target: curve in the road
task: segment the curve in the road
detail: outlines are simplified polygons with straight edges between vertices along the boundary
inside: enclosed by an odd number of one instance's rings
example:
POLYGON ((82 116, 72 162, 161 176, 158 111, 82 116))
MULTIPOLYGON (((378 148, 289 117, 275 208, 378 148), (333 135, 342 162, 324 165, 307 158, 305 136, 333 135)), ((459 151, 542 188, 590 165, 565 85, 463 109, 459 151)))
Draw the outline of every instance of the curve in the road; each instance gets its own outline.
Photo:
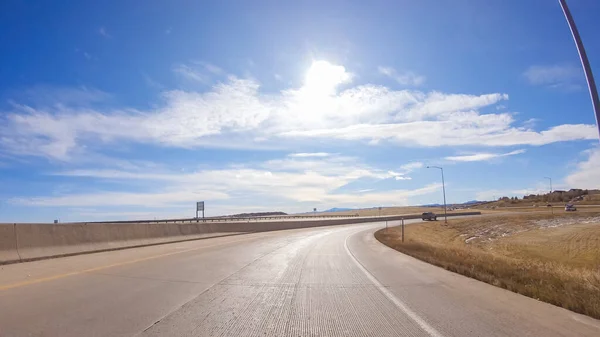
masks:
POLYGON ((170 244, 2 266, 0 270, 0 336, 335 336, 517 336, 529 335, 552 336, 600 336, 600 323, 596 320, 443 270, 394 251, 375 240, 372 233, 383 223, 277 231, 170 244))

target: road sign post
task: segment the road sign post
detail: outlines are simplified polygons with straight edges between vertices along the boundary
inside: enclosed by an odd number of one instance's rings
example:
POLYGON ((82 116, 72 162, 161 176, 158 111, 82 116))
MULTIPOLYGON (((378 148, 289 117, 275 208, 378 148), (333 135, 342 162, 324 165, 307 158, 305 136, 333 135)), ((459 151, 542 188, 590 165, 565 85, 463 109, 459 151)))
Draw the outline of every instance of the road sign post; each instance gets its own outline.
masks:
POLYGON ((402 227, 402 242, 404 242, 404 218, 401 219, 402 227))
POLYGON ((196 217, 197 223, 199 220, 199 211, 202 211, 202 216, 203 222, 205 217, 204 208, 204 201, 199 201, 198 203, 197 201, 196 213, 196 217))

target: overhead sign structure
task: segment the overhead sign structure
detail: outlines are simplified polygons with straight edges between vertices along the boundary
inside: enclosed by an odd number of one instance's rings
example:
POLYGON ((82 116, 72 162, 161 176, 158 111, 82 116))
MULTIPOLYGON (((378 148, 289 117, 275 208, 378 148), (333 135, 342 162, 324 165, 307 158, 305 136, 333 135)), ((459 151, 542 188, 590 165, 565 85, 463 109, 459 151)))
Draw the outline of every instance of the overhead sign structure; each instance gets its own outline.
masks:
POLYGON ((199 211, 202 211, 202 217, 204 220, 204 212, 205 208, 204 205, 204 201, 199 201, 198 203, 197 201, 196 214, 196 219, 200 218, 199 217, 198 215, 199 211))

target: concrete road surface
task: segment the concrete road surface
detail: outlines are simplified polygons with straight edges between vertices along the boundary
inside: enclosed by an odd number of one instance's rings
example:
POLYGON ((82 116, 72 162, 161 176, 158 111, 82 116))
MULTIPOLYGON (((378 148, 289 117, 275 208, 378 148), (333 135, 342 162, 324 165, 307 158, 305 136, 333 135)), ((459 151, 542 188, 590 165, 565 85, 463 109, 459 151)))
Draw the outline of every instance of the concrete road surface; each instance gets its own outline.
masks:
POLYGON ((248 234, 10 265, 0 266, 0 336, 336 336, 600 336, 600 321, 593 319, 442 270, 389 249, 375 240, 372 233, 384 224, 378 223, 248 234))

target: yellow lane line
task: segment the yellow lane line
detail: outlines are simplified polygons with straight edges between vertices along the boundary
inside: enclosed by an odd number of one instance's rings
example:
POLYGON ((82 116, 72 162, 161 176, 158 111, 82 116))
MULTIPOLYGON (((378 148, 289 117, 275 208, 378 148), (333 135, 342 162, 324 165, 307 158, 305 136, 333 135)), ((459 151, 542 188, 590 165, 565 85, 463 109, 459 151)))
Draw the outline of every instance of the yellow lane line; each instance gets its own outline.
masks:
POLYGON ((218 246, 248 240, 256 237, 254 236, 251 238, 241 239, 205 246, 199 247, 167 253, 121 262, 103 266, 86 269, 78 271, 72 272, 46 277, 4 285, 0 285, 0 291, 11 289, 24 286, 41 283, 82 274, 110 268, 120 266, 141 262, 177 254, 218 246))

